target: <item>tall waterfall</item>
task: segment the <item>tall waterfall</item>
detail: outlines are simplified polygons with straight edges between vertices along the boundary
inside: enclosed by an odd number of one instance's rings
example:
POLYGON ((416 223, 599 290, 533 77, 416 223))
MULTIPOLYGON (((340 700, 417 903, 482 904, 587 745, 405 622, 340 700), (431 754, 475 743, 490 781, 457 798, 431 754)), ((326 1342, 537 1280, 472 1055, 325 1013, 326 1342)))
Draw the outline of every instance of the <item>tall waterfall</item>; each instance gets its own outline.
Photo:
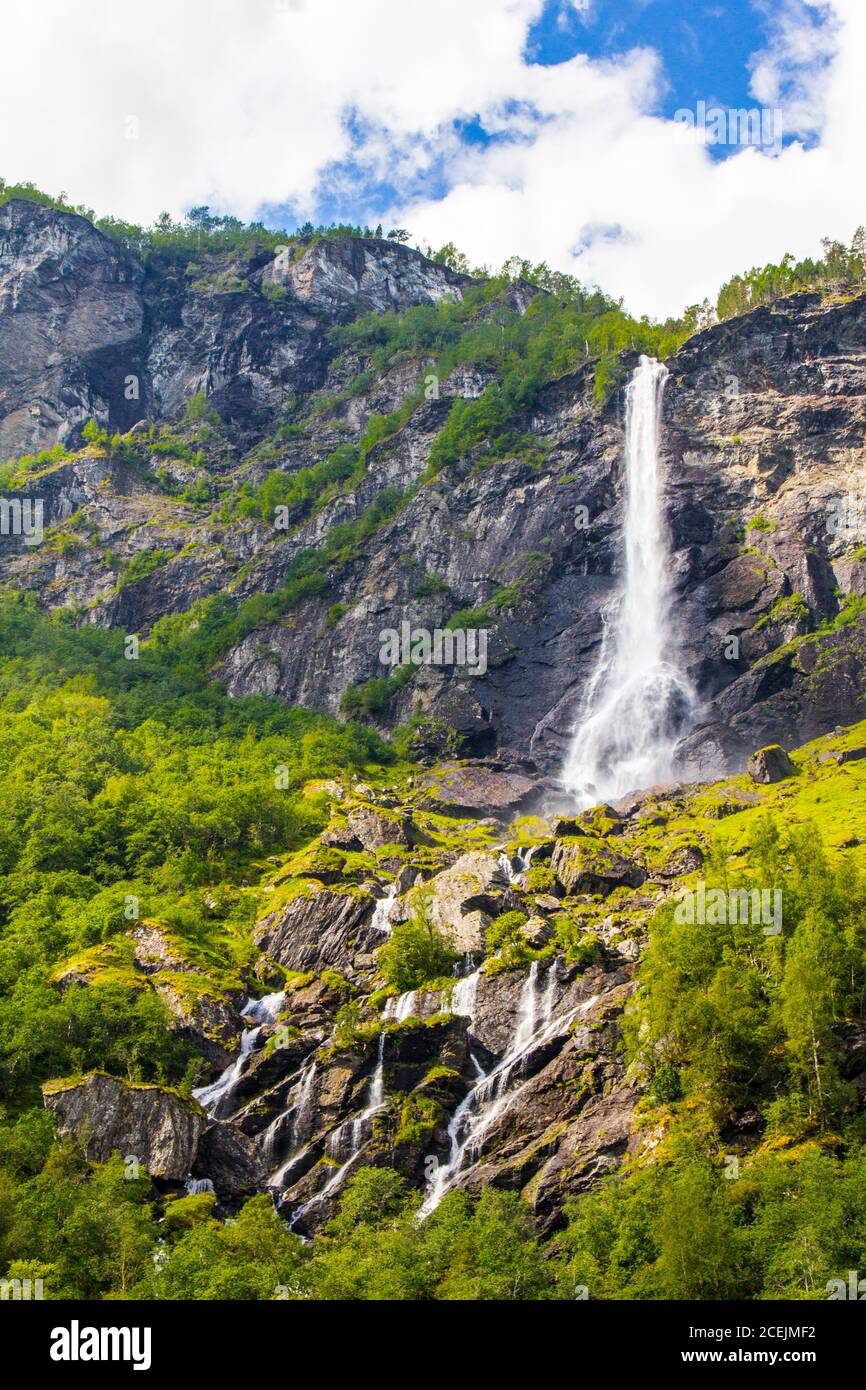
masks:
POLYGON ((686 729, 696 699, 689 680, 677 669, 675 644, 670 617, 669 552, 660 491, 658 446, 663 392, 668 373, 664 365, 643 355, 626 389, 625 485, 626 489, 624 587, 615 604, 604 615, 604 632, 600 657, 586 693, 583 716, 577 728, 563 773, 563 782, 577 797, 581 809, 669 778, 675 742, 686 729))

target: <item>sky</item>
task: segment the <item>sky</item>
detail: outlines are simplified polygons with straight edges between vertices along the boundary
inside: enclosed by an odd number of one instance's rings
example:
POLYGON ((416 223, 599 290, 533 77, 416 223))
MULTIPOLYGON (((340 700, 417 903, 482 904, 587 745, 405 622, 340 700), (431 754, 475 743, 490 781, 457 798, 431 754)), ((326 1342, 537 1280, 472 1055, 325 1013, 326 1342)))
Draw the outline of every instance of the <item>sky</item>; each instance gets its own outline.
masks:
POLYGON ((436 0, 135 0, 32 0, 5 10, 0 55, 0 176, 27 181, 105 213, 148 224, 164 209, 177 216, 197 205, 290 229, 302 222, 345 221, 406 227, 421 246, 454 243, 477 265, 497 266, 514 253, 565 270, 622 298, 632 312, 664 317, 714 294, 729 275, 784 255, 815 255, 824 235, 848 241, 865 216, 862 139, 866 124, 866 0, 436 0), (755 112, 749 132, 730 112, 755 112))

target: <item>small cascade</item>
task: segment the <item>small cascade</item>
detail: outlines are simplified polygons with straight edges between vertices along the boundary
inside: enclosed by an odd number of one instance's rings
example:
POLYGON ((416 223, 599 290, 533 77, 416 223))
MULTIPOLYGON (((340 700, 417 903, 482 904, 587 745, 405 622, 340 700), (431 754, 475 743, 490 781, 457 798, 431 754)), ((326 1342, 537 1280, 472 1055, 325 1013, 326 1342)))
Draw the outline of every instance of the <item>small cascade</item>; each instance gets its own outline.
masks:
POLYGON ((411 1016, 416 1006, 417 991, 412 990, 398 996, 393 996, 387 1000, 382 1015, 383 1020, 392 1021, 402 1021, 411 1016))
POLYGON ((206 1193, 215 1194, 215 1189, 212 1180, 208 1178, 190 1178, 186 1181, 185 1188, 187 1194, 191 1196, 200 1195, 206 1193))
POLYGON ((471 1022, 474 1017, 480 971, 476 970, 475 972, 461 979, 452 991, 449 1006, 451 1013, 468 1018, 471 1022))
POLYGON ((285 991, 271 993, 257 1000, 249 999, 241 1011, 244 1016, 252 1017, 255 1021, 261 1024, 271 1024, 275 1022, 284 1008, 286 998, 285 991))
POLYGON ((314 1088, 316 1077, 317 1064, 314 1059, 305 1069, 301 1078, 293 1123, 292 1138, 295 1145, 300 1144, 309 1136, 310 1126, 314 1105, 314 1088))
POLYGON ((386 1035, 383 1029, 379 1036, 376 1068, 371 1079, 367 1104, 363 1112, 353 1123, 353 1142, 356 1151, 364 1141, 369 1122, 382 1108, 385 1101, 384 1078, 384 1050, 386 1035))
POLYGON ((216 1117, 220 1112, 225 1110, 225 1102, 230 1096, 238 1080, 243 1075, 256 1042, 261 1032, 261 1025, 244 1031, 241 1037, 238 1055, 234 1062, 230 1064, 216 1081, 207 1087, 194 1089, 192 1095, 202 1106, 210 1117, 216 1117))
POLYGON ((556 991, 558 986, 558 956, 551 963, 548 969, 542 1006, 542 1015, 546 1021, 552 1018, 553 1014, 556 991))
POLYGON ((498 856, 498 862, 510 884, 517 886, 524 886, 525 876, 531 865, 532 857, 538 846, 519 847, 513 859, 503 849, 498 856))
MULTIPOLYGON (((387 1034, 383 1030, 379 1036, 376 1065, 370 1081, 367 1103, 361 1114, 354 1119, 345 1121, 328 1136, 327 1146, 329 1153, 342 1161, 322 1189, 293 1212, 289 1224, 291 1230, 307 1209, 321 1203, 342 1185, 343 1178, 359 1159, 370 1136, 370 1122, 386 1103, 384 1080, 384 1053, 387 1034), (347 1135, 352 1137, 347 1151, 345 1142, 347 1135)), ((274 1175, 272 1183, 278 1182, 278 1175, 274 1175)))
POLYGON ((478 1078, 454 1113, 448 1127, 450 1147, 448 1163, 438 1168, 429 1193, 418 1212, 421 1220, 433 1211, 471 1161, 476 1159, 487 1131, 513 1101, 523 1087, 511 1088, 512 1079, 523 1074, 532 1055, 566 1027, 578 1009, 587 1009, 595 1000, 589 1001, 559 1018, 552 1017, 557 984, 557 963, 555 959, 549 966, 543 990, 540 986, 541 966, 534 960, 521 991, 516 1029, 512 1041, 501 1061, 485 1074, 475 1054, 470 1051, 470 1058, 478 1078))
POLYGON ((254 1019, 256 1027, 245 1029, 241 1036, 238 1054, 216 1081, 205 1087, 193 1090, 192 1095, 212 1118, 217 1117, 220 1112, 225 1113, 226 1103, 238 1081, 245 1071, 263 1026, 275 1022, 285 1004, 285 992, 271 993, 259 999, 248 998, 241 1011, 242 1017, 254 1019))
POLYGON ((267 1158, 272 1155, 278 1139, 286 1129, 290 1129, 290 1157, 283 1162, 269 1180, 271 1184, 275 1183, 297 1156, 298 1151, 310 1136, 314 1111, 314 1093, 317 1065, 314 1059, 306 1065, 297 1084, 293 1089, 291 1103, 262 1132, 257 1141, 267 1158))
POLYGON ((538 988, 539 961, 533 960, 522 990, 519 1003, 518 1025, 509 1051, 515 1054, 521 1054, 536 1033, 536 1018, 538 1010, 538 1002, 537 998, 538 988))
POLYGON ((374 912, 369 925, 374 929, 390 935, 392 929, 390 919, 397 897, 397 887, 395 883, 388 886, 384 896, 376 901, 374 912))

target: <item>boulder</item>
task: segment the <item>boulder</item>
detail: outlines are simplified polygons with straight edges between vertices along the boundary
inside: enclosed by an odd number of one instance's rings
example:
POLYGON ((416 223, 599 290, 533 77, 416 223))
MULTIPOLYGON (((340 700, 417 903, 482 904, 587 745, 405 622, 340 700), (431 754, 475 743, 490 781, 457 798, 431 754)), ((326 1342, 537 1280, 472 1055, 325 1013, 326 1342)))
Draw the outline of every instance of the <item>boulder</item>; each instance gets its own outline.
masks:
POLYGON ((182 952, 179 946, 172 941, 164 928, 154 921, 142 920, 130 933, 134 946, 134 956, 139 969, 150 975, 162 971, 197 973, 197 969, 182 952))
POLYGON ((532 916, 520 927, 520 934, 533 949, 539 949, 546 945, 555 935, 554 929, 547 920, 539 916, 532 916))
POLYGON ((703 851, 698 844, 687 844, 676 847, 657 871, 660 877, 667 879, 684 876, 700 868, 704 859, 703 851))
POLYGON ((292 898, 284 907, 263 919, 254 934, 254 940, 269 957, 289 970, 301 972, 331 968, 344 974, 352 972, 352 953, 350 942, 365 916, 369 913, 374 901, 371 895, 362 893, 351 894, 324 889, 292 898))
POLYGON ((349 852, 357 852, 363 847, 357 835, 347 826, 331 825, 321 834, 321 841, 323 845, 349 852))
POLYGON ((568 893, 600 893, 605 896, 619 886, 638 887, 645 881, 646 871, 630 857, 614 851, 608 843, 587 838, 570 840, 564 839, 556 842, 551 864, 555 876, 568 893))
POLYGON ((395 845, 410 846, 413 842, 413 829, 411 819, 407 816, 394 811, 368 805, 359 805, 351 809, 347 814, 348 831, 365 850, 373 852, 387 845, 395 845))
POLYGON ((523 806, 536 789, 536 783, 526 775, 513 770, 501 770, 480 764, 454 764, 442 764, 421 779, 421 787, 425 792, 425 805, 430 809, 442 814, 456 817, 476 815, 480 812, 506 820, 523 806))
POLYGON ((482 950, 485 930, 493 917, 507 909, 509 882, 496 856, 484 851, 472 851, 463 855, 449 868, 436 875, 432 880, 431 917, 434 924, 450 938, 457 949, 463 952, 482 950))
POLYGON ((180 1181, 189 1175, 207 1119, 199 1106, 158 1085, 131 1084, 104 1073, 91 1073, 78 1082, 47 1082, 43 1087, 44 1104, 54 1115, 61 1135, 75 1134, 90 1160, 105 1162, 117 1150, 125 1159, 134 1158, 151 1176, 180 1181))
POLYGON ((784 749, 779 744, 772 744, 758 750, 749 758, 747 771, 754 782, 763 784, 781 781, 796 774, 797 769, 784 749))
POLYGON ((552 831, 555 838, 567 836, 578 836, 582 835, 600 837, 621 833, 623 828, 623 815, 608 804, 601 804, 585 811, 574 817, 559 817, 553 821, 552 831))
POLYGON ((818 762, 824 764, 831 762, 841 765, 866 759, 866 747, 854 747, 845 749, 836 749, 819 755, 818 762))

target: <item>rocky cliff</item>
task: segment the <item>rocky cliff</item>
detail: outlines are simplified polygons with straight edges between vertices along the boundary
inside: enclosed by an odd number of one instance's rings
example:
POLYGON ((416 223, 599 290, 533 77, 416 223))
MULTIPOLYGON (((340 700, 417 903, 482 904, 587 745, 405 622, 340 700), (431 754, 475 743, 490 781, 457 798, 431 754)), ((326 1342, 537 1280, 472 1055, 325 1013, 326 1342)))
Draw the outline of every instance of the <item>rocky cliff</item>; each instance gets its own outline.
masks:
MULTIPOLYGON (((397 244, 349 238, 235 258, 205 254, 190 266, 154 254, 146 267, 79 217, 13 201, 0 210, 0 430, 8 456, 63 445, 68 451, 17 478, 18 491, 43 500, 49 537, 43 547, 3 541, 2 577, 54 606, 74 605, 80 619, 145 635, 158 617, 223 591, 240 600, 282 589, 308 551, 325 552, 325 581, 276 622, 261 621, 224 654, 218 673, 233 694, 260 692, 337 714, 348 690, 390 673, 379 661, 383 629, 441 629, 456 611, 471 610, 488 634, 485 672, 425 664, 373 711, 383 729, 419 716, 419 747, 530 760, 541 772, 556 773, 597 656, 604 606, 616 592, 621 565, 622 407, 617 392, 600 408, 594 401, 590 366, 542 387, 520 425, 520 445, 487 466, 484 440, 451 467, 431 477, 428 459, 454 399, 477 400, 494 374, 480 363, 460 365, 425 388, 432 357, 404 349, 382 366, 374 351, 341 345, 333 330, 365 313, 402 314, 413 306, 459 303, 469 281, 397 244), (265 515, 235 514, 225 500, 260 486, 275 469, 291 476, 360 443, 371 421, 396 410, 385 438, 363 449, 364 468, 281 525, 265 515), (401 500, 363 543, 339 549, 332 540, 387 496, 401 500), (135 427, 124 448, 74 447, 87 417, 113 433, 135 427), (178 427, 189 400, 201 391, 220 426, 178 427)), ((698 334, 670 359, 663 449, 682 659, 704 703, 681 753, 687 775, 710 775, 739 766, 756 743, 803 740, 863 713, 863 624, 856 605, 866 588, 862 548, 863 444, 866 410, 866 299, 800 295, 698 334)), ((508 312, 525 313, 535 291, 519 284, 509 291, 508 312)), ((490 313, 482 304, 466 326, 490 313)))

